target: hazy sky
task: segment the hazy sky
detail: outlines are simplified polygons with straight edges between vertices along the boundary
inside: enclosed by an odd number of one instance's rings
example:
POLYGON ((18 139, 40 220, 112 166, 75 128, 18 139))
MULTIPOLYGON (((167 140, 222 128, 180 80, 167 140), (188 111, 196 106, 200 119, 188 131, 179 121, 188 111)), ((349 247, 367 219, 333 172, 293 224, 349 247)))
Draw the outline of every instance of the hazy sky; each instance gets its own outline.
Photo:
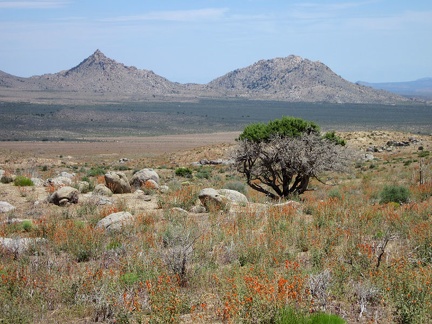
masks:
POLYGON ((413 80, 424 77, 432 77, 432 0, 354 0, 350 1, 328 0, 158 0, 60 0, 40 1, 0 0, 0 70, 19 76, 30 76, 56 72, 74 67, 98 49, 116 61, 142 69, 152 70, 171 81, 205 83, 234 69, 247 66, 259 60, 296 55, 326 64, 336 73, 353 82, 360 80, 372 82, 413 80))

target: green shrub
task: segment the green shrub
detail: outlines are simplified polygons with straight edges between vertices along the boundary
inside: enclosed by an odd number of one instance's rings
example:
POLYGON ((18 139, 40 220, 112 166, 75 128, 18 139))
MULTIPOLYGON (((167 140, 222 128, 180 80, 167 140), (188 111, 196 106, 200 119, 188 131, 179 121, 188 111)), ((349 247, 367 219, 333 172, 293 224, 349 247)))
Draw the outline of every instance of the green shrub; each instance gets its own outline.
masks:
POLYGON ((409 200, 410 196, 410 192, 408 188, 402 186, 392 185, 390 186, 385 186, 381 192, 380 193, 380 202, 381 204, 393 202, 402 204, 403 203, 407 203, 409 200))
POLYGON ((96 176, 103 175, 107 172, 106 171, 104 168, 98 166, 96 167, 91 167, 91 169, 87 172, 87 176, 96 176))
POLYGON ((34 184, 32 180, 24 176, 17 176, 14 181, 14 185, 17 186, 33 186, 34 184))
POLYGON ((180 167, 175 170, 175 175, 187 178, 192 178, 192 170, 188 168, 184 167, 180 167))
POLYGON ((304 120, 300 118, 290 117, 285 116, 280 119, 276 119, 271 121, 267 124, 259 123, 254 123, 247 126, 239 137, 239 140, 247 140, 255 142, 269 141, 272 136, 277 135, 284 137, 294 137, 299 136, 305 133, 318 133, 320 129, 318 125, 313 122, 304 120))
POLYGON ((296 311, 291 308, 286 307, 278 312, 275 322, 279 324, 342 324, 347 323, 342 318, 336 315, 323 313, 317 313, 309 315, 296 311))
POLYGON ((211 169, 207 168, 201 168, 197 171, 196 176, 199 179, 210 179, 212 171, 211 169))
POLYGON ((335 143, 335 144, 339 145, 344 146, 346 145, 346 141, 340 137, 335 134, 335 131, 331 131, 324 134, 323 138, 335 143))

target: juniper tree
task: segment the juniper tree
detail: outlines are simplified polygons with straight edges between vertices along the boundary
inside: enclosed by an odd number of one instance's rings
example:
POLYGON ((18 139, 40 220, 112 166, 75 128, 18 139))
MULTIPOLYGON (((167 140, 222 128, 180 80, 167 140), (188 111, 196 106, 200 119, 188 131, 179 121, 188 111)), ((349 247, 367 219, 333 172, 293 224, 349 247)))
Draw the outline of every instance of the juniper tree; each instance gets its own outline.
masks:
POLYGON ((263 193, 272 198, 285 198, 295 194, 299 195, 306 191, 311 178, 319 179, 319 175, 326 171, 344 171, 349 158, 344 149, 345 142, 333 133, 328 133, 323 136, 320 135, 320 129, 317 124, 298 118, 284 117, 265 124, 260 123, 248 125, 239 137, 238 145, 233 155, 234 165, 237 171, 245 176, 247 184, 253 189, 263 193))

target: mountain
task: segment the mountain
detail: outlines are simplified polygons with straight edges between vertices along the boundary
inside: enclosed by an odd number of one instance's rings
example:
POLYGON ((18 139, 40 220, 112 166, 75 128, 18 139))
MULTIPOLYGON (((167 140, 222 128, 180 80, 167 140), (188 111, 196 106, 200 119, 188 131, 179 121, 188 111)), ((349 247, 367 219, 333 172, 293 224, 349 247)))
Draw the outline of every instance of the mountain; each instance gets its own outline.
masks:
POLYGON ((406 101, 398 96, 383 91, 379 91, 349 82, 336 74, 327 66, 320 62, 315 62, 292 55, 285 58, 279 58, 258 61, 254 64, 244 68, 235 70, 210 82, 209 87, 225 95, 230 96, 234 95, 239 96, 257 98, 263 98, 291 101, 318 102, 353 103, 394 103, 400 101, 406 101))
POLYGON ((32 77, 31 80, 37 80, 51 90, 63 90, 88 93, 99 93, 129 95, 145 95, 150 93, 154 95, 166 95, 178 93, 182 86, 176 83, 170 81, 156 74, 152 71, 144 70, 140 70, 135 67, 129 67, 105 56, 100 50, 96 50, 92 55, 87 58, 78 65, 68 70, 53 74, 48 74, 32 77))
POLYGON ((400 95, 408 97, 412 97, 421 98, 429 100, 432 100, 432 78, 431 77, 427 78, 424 78, 413 81, 401 82, 374 83, 363 82, 361 81, 356 83, 366 86, 391 92, 400 95))
POLYGON ((348 82, 333 72, 323 63, 315 62, 296 56, 259 61, 247 67, 230 72, 204 85, 196 84, 182 84, 170 81, 148 70, 141 70, 131 66, 127 66, 105 56, 100 50, 96 50, 93 54, 71 69, 52 74, 47 74, 25 78, 17 77, 0 71, 0 98, 4 101, 20 101, 54 103, 73 103, 139 101, 145 100, 150 101, 160 100, 169 101, 188 100, 200 98, 244 98, 258 100, 277 100, 295 102, 369 103, 393 104, 410 100, 388 92, 348 82))

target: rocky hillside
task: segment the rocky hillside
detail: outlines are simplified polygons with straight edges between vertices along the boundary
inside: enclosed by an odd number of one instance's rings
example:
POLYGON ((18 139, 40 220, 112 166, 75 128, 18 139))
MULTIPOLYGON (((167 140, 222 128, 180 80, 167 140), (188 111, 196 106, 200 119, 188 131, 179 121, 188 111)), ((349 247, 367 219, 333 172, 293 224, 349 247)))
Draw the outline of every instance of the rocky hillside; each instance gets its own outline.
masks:
POLYGON ((182 86, 172 82, 156 74, 152 71, 144 70, 140 70, 135 67, 127 66, 107 57, 101 51, 97 50, 78 65, 69 70, 58 73, 32 77, 31 80, 36 80, 45 85, 49 90, 63 90, 81 92, 87 92, 128 95, 144 95, 148 94, 157 95, 168 95, 181 92, 182 86))
POLYGON ((315 102, 356 103, 393 103, 405 100, 396 95, 351 83, 337 75, 327 66, 319 62, 315 62, 292 55, 285 58, 277 58, 269 60, 262 60, 248 67, 235 70, 210 82, 209 87, 227 96, 235 96, 292 101, 315 102))
POLYGON ((235 70, 204 85, 196 84, 183 84, 172 82, 148 70, 142 70, 125 65, 107 57, 98 49, 93 54, 76 66, 66 71, 27 78, 16 77, 0 71, 0 97, 5 101, 54 102, 58 103, 69 102, 92 102, 121 101, 164 100, 171 101, 200 98, 213 98, 236 97, 265 100, 278 100, 294 102, 370 103, 378 103, 393 104, 410 100, 391 93, 351 83, 332 72, 330 68, 319 62, 315 62, 296 56, 263 60, 245 68, 235 70))

